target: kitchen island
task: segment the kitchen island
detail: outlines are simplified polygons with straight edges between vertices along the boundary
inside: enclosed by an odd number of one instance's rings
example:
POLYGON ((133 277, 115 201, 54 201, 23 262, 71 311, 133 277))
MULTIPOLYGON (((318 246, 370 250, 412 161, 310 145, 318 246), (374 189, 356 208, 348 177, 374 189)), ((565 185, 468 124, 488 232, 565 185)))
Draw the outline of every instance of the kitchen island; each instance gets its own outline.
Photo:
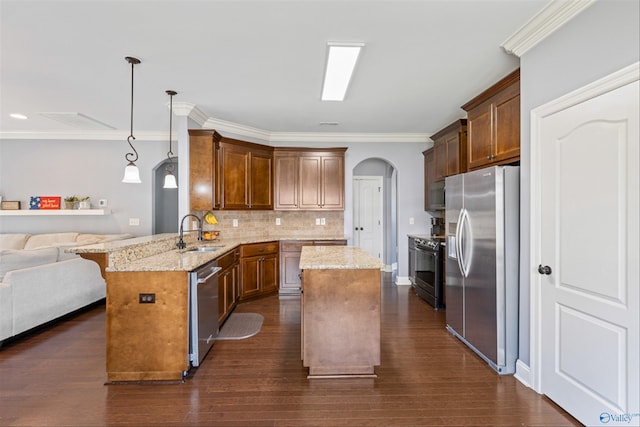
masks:
POLYGON ((302 272, 301 317, 301 356, 304 366, 309 368, 308 378, 331 378, 376 377, 374 367, 380 365, 380 303, 382 262, 359 248, 342 246, 326 247, 309 246, 301 249, 300 268, 302 272))

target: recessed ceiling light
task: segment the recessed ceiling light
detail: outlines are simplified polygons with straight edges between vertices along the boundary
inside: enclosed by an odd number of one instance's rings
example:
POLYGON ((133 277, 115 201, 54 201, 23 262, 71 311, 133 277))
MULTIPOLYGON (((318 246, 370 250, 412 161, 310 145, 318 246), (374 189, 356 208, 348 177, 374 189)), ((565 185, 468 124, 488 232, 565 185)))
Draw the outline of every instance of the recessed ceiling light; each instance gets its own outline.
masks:
POLYGON ((24 120, 28 118, 27 116, 22 114, 16 113, 11 113, 10 116, 11 117, 15 119, 19 119, 24 120))
POLYGON ((327 60, 322 94, 321 99, 324 101, 343 101, 361 50, 365 43, 340 43, 330 42, 327 56, 327 60))

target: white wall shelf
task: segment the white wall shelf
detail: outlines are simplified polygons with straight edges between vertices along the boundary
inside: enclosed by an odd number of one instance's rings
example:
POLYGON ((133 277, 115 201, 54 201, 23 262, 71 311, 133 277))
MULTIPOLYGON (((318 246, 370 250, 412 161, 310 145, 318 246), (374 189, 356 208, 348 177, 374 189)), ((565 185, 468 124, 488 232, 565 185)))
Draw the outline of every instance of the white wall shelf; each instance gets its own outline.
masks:
POLYGON ((27 210, 23 209, 21 210, 0 210, 0 216, 76 216, 99 215, 107 215, 112 212, 108 209, 81 209, 73 210, 69 209, 53 210, 27 210))

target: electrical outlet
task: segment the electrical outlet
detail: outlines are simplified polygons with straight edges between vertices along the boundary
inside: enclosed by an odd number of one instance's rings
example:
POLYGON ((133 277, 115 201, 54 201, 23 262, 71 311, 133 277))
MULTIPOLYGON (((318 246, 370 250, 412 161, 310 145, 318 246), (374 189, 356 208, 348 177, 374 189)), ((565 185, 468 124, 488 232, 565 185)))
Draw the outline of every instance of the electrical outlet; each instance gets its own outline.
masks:
POLYGON ((129 226, 139 226, 140 224, 140 219, 138 218, 129 218, 129 226))
POLYGON ((99 207, 102 208, 106 207, 108 206, 108 202, 107 199, 99 199, 98 204, 99 207))
POLYGON ((317 225, 321 225, 321 221, 320 218, 316 218, 315 223, 317 225))
POLYGON ((321 225, 326 225, 326 221, 325 218, 321 218, 321 225))
POLYGON ((154 293, 140 293, 139 296, 139 303, 142 304, 155 304, 156 298, 156 294, 154 293))
POLYGON ((233 219, 232 222, 232 226, 234 227, 238 227, 238 219, 233 219))
POLYGON ((277 225, 281 225, 281 220, 280 218, 276 218, 275 220, 275 224, 277 225))

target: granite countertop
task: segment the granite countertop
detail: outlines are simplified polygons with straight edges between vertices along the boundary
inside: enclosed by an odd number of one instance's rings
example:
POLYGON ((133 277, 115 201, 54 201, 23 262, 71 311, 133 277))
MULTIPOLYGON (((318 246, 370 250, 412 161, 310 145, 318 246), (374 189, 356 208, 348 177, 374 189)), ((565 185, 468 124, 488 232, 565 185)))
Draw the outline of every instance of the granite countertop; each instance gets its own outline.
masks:
POLYGON ((306 246, 302 248, 300 261, 299 265, 302 270, 307 269, 380 269, 385 266, 382 262, 365 251, 358 247, 346 246, 306 246))
POLYGON ((273 238, 249 237, 234 239, 218 239, 210 241, 197 241, 195 233, 185 233, 184 240, 187 244, 186 250, 180 250, 175 247, 179 238, 177 234, 169 233, 82 246, 68 249, 65 251, 79 254, 86 253, 108 253, 109 263, 106 272, 125 271, 191 271, 211 261, 243 244, 260 243, 283 240, 343 240, 344 236, 332 237, 325 236, 316 238, 304 237, 300 238, 292 237, 273 238), (189 252, 188 249, 197 246, 212 246, 217 249, 207 252, 189 252))

